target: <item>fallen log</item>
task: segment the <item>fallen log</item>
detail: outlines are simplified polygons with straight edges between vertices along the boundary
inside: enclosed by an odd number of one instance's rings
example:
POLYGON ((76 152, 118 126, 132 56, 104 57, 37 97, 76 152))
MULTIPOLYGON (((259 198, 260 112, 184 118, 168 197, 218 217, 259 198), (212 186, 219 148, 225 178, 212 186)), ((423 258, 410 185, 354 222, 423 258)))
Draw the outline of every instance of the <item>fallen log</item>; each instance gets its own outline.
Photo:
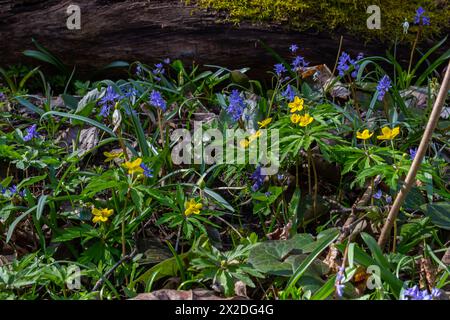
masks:
MULTIPOLYGON (((218 23, 219 14, 198 8, 179 0, 94 0, 80 0, 75 2, 71 0, 0 0, 0 66, 22 62, 31 62, 21 54, 25 49, 34 49, 30 39, 34 38, 68 65, 77 65, 78 71, 90 71, 116 60, 137 61, 152 63, 167 57, 181 59, 187 62, 222 65, 232 69, 248 67, 254 70, 271 70, 275 60, 257 40, 261 40, 280 53, 288 57, 288 48, 291 43, 300 44, 300 53, 312 64, 325 63, 334 65, 340 35, 333 36, 324 33, 306 32, 292 32, 282 25, 272 24, 254 24, 246 22, 237 25, 226 23, 218 23), (69 16, 66 9, 73 4, 79 5, 81 13, 81 30, 68 30, 66 23, 69 16)), ((356 39, 345 35, 343 49, 355 54, 364 49, 367 54, 376 54, 384 52, 385 47, 374 44, 365 47, 356 39)))

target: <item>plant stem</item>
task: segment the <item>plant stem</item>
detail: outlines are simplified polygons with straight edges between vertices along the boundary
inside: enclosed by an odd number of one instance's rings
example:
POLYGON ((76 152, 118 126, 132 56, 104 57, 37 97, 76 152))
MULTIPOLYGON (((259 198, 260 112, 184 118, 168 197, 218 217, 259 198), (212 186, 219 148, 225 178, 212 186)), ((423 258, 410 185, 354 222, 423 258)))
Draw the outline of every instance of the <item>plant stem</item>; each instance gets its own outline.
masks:
POLYGON ((418 31, 414 42, 413 45, 410 56, 410 60, 409 63, 407 76, 408 78, 406 85, 409 86, 409 77, 412 65, 413 58, 415 49, 419 39, 420 34, 422 29, 421 26, 420 26, 418 31))

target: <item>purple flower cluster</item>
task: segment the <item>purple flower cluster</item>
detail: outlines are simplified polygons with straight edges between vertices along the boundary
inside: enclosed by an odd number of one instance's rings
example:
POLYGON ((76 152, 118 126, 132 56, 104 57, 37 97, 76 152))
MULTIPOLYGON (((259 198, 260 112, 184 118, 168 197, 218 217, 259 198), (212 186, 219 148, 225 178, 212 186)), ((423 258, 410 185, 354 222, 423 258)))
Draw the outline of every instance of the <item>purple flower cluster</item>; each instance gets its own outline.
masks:
POLYGON ((37 138, 39 135, 37 129, 37 125, 35 124, 30 127, 26 129, 27 133, 23 138, 23 140, 27 142, 32 140, 33 138, 37 138))
POLYGON ((155 64, 155 69, 151 71, 154 76, 154 78, 156 81, 160 81, 161 80, 160 76, 162 76, 165 72, 164 67, 162 63, 157 63, 159 64, 155 64))
POLYGON ((2 92, 0 92, 0 102, 7 100, 6 99, 6 95, 2 92))
POLYGON ((342 297, 343 296, 345 285, 341 283, 344 279, 344 272, 345 268, 344 267, 340 267, 337 274, 336 275, 336 279, 335 283, 336 293, 338 297, 342 297))
MULTIPOLYGON (((376 193, 371 196, 375 199, 379 200, 383 197, 383 193, 379 188, 376 193)), ((386 203, 390 204, 392 201, 392 197, 386 193, 385 198, 386 203)))
POLYGON ((416 10, 416 14, 414 18, 414 24, 416 24, 426 26, 430 25, 430 19, 429 17, 424 15, 425 11, 421 6, 416 10))
POLYGON ((386 75, 384 75, 378 83, 377 88, 378 93, 379 91, 378 100, 381 101, 382 101, 386 93, 392 87, 390 78, 386 75))
POLYGON ((440 290, 436 288, 433 288, 430 294, 427 289, 421 290, 419 288, 416 284, 414 287, 404 290, 403 296, 403 300, 433 300, 440 297, 441 293, 440 290))
POLYGON ((139 65, 141 64, 137 65, 136 70, 135 72, 138 77, 144 77, 143 69, 141 65, 139 65))
POLYGON ((283 91, 281 95, 290 102, 292 102, 294 100, 295 96, 295 92, 290 84, 289 83, 286 87, 285 91, 283 91))
POLYGON ((121 97, 118 93, 116 93, 112 86, 108 86, 104 95, 100 101, 98 102, 101 106, 100 116, 105 117, 106 117, 110 114, 110 110, 114 107, 115 103, 119 101, 121 97))
POLYGON ((250 177, 252 179, 253 183, 252 187, 252 191, 255 192, 259 189, 261 188, 264 183, 265 176, 261 174, 261 168, 259 165, 250 177))
POLYGON ((143 163, 142 162, 140 166, 144 171, 143 173, 146 177, 151 178, 153 177, 153 169, 151 168, 147 165, 143 163))
POLYGON ((234 121, 238 121, 241 117, 244 111, 245 107, 246 106, 244 101, 241 96, 240 92, 238 90, 234 89, 231 93, 229 97, 229 104, 227 110, 228 113, 234 121))
POLYGON ((150 95, 150 105, 159 108, 164 112, 166 111, 167 105, 167 104, 162 95, 159 91, 153 90, 150 95))
POLYGON ((292 63, 292 67, 294 71, 301 71, 305 69, 309 64, 309 62, 306 62, 304 58, 304 57, 301 56, 299 55, 294 58, 292 63))
POLYGON ((349 54, 345 53, 347 52, 342 52, 341 56, 339 57, 337 69, 341 77, 349 70, 352 65, 354 68, 351 74, 352 78, 356 78, 359 69, 359 65, 357 62, 361 60, 363 57, 363 53, 359 53, 356 59, 352 59, 349 54))
POLYGON ((123 96, 123 97, 128 98, 136 97, 138 95, 138 91, 132 85, 128 85, 122 88, 123 96))
POLYGON ((278 63, 280 64, 275 64, 274 66, 274 70, 277 76, 280 77, 281 77, 283 73, 287 71, 285 67, 282 63, 278 63))
POLYGON ((19 196, 23 197, 26 195, 26 191, 25 190, 19 191, 18 190, 16 185, 12 185, 11 187, 7 188, 3 187, 0 183, 0 194, 4 195, 8 192, 11 197, 15 195, 19 195, 19 196))

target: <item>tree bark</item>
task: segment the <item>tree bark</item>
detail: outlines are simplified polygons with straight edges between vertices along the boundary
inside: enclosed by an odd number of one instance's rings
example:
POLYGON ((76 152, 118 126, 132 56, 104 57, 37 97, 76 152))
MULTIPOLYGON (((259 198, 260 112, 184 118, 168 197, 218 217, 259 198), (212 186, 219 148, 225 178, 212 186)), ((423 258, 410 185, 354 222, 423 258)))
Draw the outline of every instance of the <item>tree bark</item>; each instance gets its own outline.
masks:
MULTIPOLYGON (((321 63, 334 64, 339 41, 339 35, 332 37, 328 34, 308 32, 291 32, 281 25, 242 23, 238 26, 226 23, 218 23, 219 14, 187 5, 182 0, 149 0, 145 1, 131 0, 14 0, 0 0, 0 66, 30 61, 24 58, 22 52, 27 49, 35 49, 30 39, 34 38, 68 65, 77 65, 78 70, 90 71, 116 60, 139 61, 146 63, 154 63, 163 58, 181 59, 186 62, 194 61, 201 64, 212 64, 224 66, 232 69, 247 67, 258 70, 271 70, 275 61, 257 40, 262 40, 275 50, 285 56, 289 56, 288 48, 291 43, 297 43, 301 48, 300 53, 313 64, 321 63), (81 12, 81 30, 68 30, 66 26, 67 7, 72 4, 80 5, 81 12)), ((355 55, 363 49, 363 44, 356 39, 345 36, 343 49, 355 55)), ((385 49, 373 44, 365 47, 364 51, 375 54, 381 53, 385 49)))

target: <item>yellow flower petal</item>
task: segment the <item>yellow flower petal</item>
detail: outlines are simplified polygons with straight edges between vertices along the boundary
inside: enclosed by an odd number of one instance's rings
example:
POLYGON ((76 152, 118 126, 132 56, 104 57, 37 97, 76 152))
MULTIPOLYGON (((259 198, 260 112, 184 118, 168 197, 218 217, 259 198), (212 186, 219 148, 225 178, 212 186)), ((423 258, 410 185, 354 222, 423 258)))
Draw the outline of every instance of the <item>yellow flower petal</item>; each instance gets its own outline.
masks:
POLYGON ((266 127, 267 125, 271 123, 272 119, 273 118, 267 118, 260 122, 258 122, 259 127, 262 128, 266 127))
POLYGON ((294 101, 288 104, 288 106, 291 110, 289 111, 292 113, 303 110, 303 108, 304 100, 299 98, 297 95, 294 99, 294 101))
POLYGON ((308 114, 303 115, 305 116, 300 116, 299 125, 302 127, 304 127, 310 124, 310 123, 315 119, 308 114))
POLYGON ((370 131, 367 129, 365 129, 362 133, 358 131, 357 134, 357 138, 360 139, 365 140, 370 138, 373 134, 373 131, 371 134, 370 131))

